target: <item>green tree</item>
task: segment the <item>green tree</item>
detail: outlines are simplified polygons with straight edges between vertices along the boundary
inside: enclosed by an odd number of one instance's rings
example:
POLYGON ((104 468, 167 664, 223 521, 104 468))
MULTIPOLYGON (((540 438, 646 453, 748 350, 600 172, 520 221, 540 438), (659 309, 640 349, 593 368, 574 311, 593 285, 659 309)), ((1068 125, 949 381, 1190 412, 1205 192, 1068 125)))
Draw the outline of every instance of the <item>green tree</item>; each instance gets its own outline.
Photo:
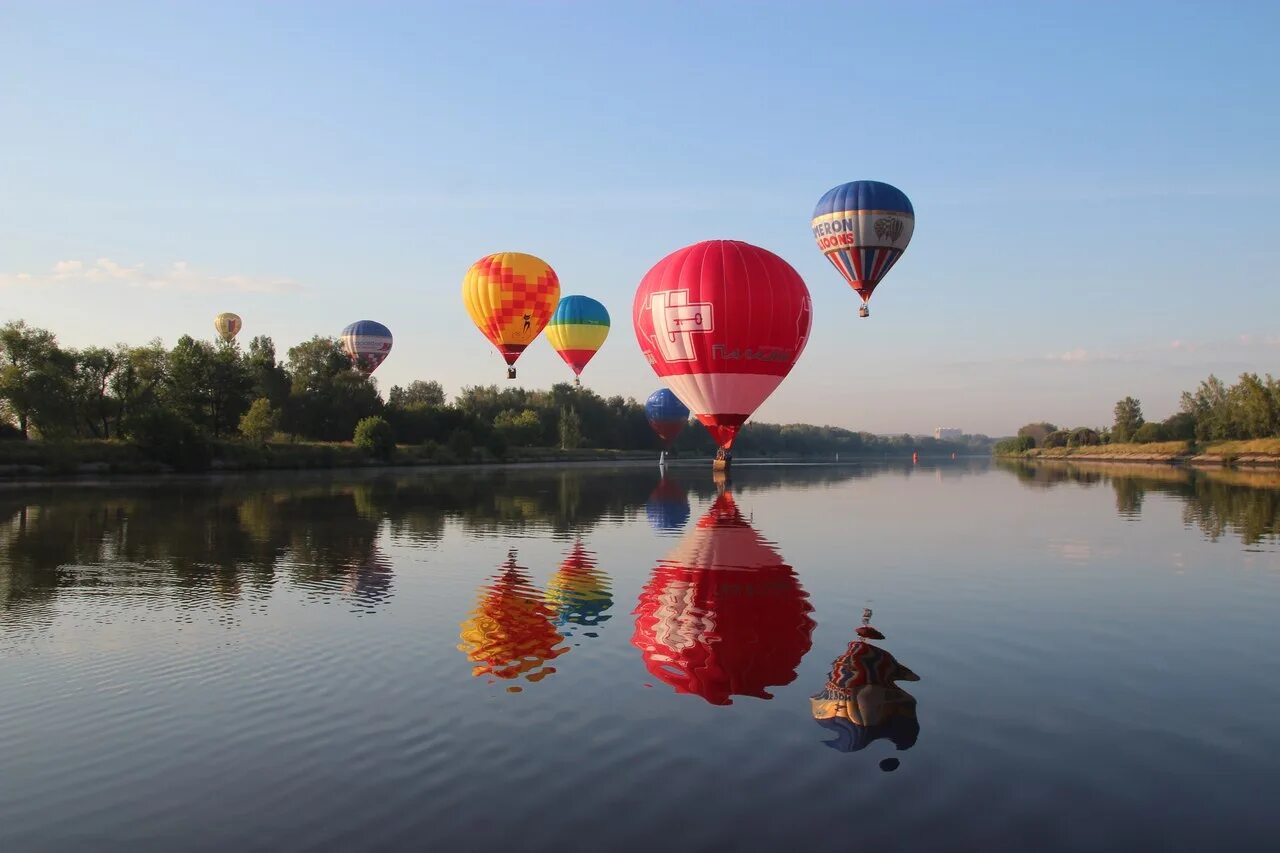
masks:
POLYGON ((474 441, 472 434, 466 429, 460 428, 454 430, 449 438, 448 447, 456 459, 463 462, 470 461, 473 455, 474 441))
POLYGON ((265 397, 259 397, 252 403, 239 422, 239 431, 248 440, 260 445, 265 444, 274 434, 278 430, 280 421, 280 412, 272 406, 271 401, 265 397))
POLYGON ((156 407, 167 382, 168 368, 168 353, 158 339, 144 346, 132 347, 120 344, 117 348, 117 358, 120 364, 111 379, 111 391, 118 404, 118 415, 122 423, 135 414, 156 407))
POLYGON ((119 402, 111 393, 113 380, 122 363, 119 350, 112 350, 101 347, 89 347, 74 354, 75 369, 74 378, 74 396, 79 418, 93 437, 110 439, 112 426, 119 416, 119 402))
POLYGON ((22 320, 0 326, 0 399, 6 403, 16 420, 23 437, 29 437, 33 425, 42 436, 49 437, 75 432, 72 383, 74 360, 72 355, 60 349, 53 334, 48 331, 27 326, 22 320))
POLYGON ((1057 430, 1048 434, 1044 439, 1041 446, 1047 448, 1063 448, 1068 446, 1069 440, 1071 434, 1065 430, 1057 430))
POLYGON ((389 460, 395 451, 395 437, 391 425, 383 418, 379 416, 371 416, 361 419, 354 428, 353 443, 358 447, 376 459, 389 460))
POLYGON ((1178 412, 1166 419, 1162 425, 1169 440, 1176 440, 1189 441, 1195 438, 1196 421, 1194 415, 1186 412, 1178 412))
POLYGON ((1132 435, 1131 440, 1137 443, 1146 443, 1159 442, 1167 440, 1167 435, 1162 424, 1157 422, 1144 422, 1132 435))
POLYGON ((570 406, 565 406, 560 409, 559 428, 559 435, 560 447, 565 450, 578 448, 582 443, 583 438, 581 426, 581 419, 576 410, 570 406))
POLYGON ((268 399, 274 407, 282 407, 287 400, 291 387, 291 378, 285 367, 277 361, 275 346, 271 337, 259 335, 252 339, 245 359, 253 384, 252 392, 255 397, 268 399))
POLYGON ((289 431, 313 440, 340 441, 349 439, 360 419, 381 413, 383 406, 376 389, 368 379, 352 369, 350 360, 336 339, 316 337, 290 349, 288 355, 292 384, 284 421, 289 431))
POLYGON ((532 409, 527 408, 518 412, 514 410, 504 410, 496 416, 493 423, 494 431, 501 434, 510 446, 527 447, 536 445, 541 437, 542 425, 537 412, 532 409))
POLYGON ((1126 397, 1115 404, 1114 411, 1114 424, 1112 432, 1114 441, 1121 443, 1132 441, 1135 434, 1144 422, 1140 401, 1132 397, 1126 397))
POLYGON ((1032 446, 1040 446, 1044 440, 1049 434, 1057 431, 1059 427, 1047 422, 1039 422, 1025 425, 1019 429, 1017 435, 1019 438, 1028 437, 1032 439, 1034 443, 1032 446))
POLYGON ((1067 443, 1069 447, 1092 446, 1098 445, 1102 443, 1101 437, 1097 431, 1086 427, 1080 427, 1071 432, 1067 443))
POLYGON ((393 386, 388 395, 388 405, 395 408, 406 409, 413 407, 441 407, 445 405, 445 395, 442 387, 439 382, 433 381, 415 380, 407 387, 393 386))

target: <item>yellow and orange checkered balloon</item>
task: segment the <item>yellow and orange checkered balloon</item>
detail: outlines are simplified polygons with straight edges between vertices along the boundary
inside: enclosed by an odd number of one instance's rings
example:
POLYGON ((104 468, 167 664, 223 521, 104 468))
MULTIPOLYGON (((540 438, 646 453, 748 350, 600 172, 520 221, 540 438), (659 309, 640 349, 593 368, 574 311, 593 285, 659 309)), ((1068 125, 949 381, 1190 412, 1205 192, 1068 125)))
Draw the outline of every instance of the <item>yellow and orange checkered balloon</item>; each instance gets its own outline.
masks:
POLYGON ((559 301, 560 288, 557 275, 546 262, 532 255, 514 252, 490 254, 473 264, 464 278, 462 291, 463 301, 473 322, 501 353, 509 366, 513 365, 523 351, 541 332, 553 314, 559 301))

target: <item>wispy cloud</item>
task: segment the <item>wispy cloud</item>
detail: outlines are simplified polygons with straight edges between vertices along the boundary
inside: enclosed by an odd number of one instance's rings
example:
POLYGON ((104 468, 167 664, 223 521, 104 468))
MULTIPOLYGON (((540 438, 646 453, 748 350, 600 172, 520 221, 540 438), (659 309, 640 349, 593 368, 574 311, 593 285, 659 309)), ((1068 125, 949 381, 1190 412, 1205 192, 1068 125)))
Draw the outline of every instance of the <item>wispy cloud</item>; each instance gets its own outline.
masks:
POLYGON ((0 287, 29 287, 113 285, 159 290, 194 292, 282 293, 302 290, 302 285, 290 278, 253 276, 241 274, 217 274, 195 269, 182 260, 161 268, 151 269, 144 264, 125 265, 106 257, 90 262, 75 260, 59 260, 48 271, 40 273, 0 273, 0 287))

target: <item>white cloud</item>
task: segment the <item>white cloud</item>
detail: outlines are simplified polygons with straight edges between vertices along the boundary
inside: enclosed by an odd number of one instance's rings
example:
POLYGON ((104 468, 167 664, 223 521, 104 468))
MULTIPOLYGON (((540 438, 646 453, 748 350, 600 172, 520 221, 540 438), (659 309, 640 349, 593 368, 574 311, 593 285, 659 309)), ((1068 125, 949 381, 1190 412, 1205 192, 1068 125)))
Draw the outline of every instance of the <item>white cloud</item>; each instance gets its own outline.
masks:
POLYGON ((139 288, 188 292, 227 292, 278 293, 301 290, 303 286, 291 279, 280 277, 262 277, 239 274, 219 275, 194 269, 184 261, 178 261, 165 268, 150 270, 144 264, 126 265, 105 257, 89 263, 78 260, 59 260, 45 273, 0 273, 0 287, 39 287, 55 285, 80 285, 113 284, 139 288))
POLYGON ((1099 355, 1084 348, 1076 348, 1065 352, 1046 356, 1046 360, 1068 363, 1075 363, 1089 361, 1098 360, 1099 355))

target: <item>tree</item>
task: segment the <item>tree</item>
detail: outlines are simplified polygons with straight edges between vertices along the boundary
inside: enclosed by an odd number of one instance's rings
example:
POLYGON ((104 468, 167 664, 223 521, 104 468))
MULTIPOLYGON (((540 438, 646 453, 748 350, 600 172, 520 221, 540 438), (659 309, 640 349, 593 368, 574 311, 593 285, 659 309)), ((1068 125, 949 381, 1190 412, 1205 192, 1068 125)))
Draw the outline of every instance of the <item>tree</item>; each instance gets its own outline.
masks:
POLYGON ((435 381, 414 380, 406 389, 399 386, 392 386, 388 396, 388 405, 395 408, 406 409, 413 407, 441 407, 445 405, 445 396, 442 386, 435 381))
POLYGON ((73 431, 72 378, 74 369, 72 356, 59 348, 53 334, 45 330, 29 327, 21 320, 0 327, 0 400, 6 403, 16 419, 23 438, 28 437, 32 425, 45 437, 73 431))
POLYGON ((1155 422, 1144 422, 1132 435, 1131 440, 1137 443, 1147 443, 1158 442, 1167 440, 1167 434, 1164 429, 1162 424, 1155 422))
POLYGON ((448 446, 453 455, 460 461, 470 461, 473 455, 474 441, 472 434, 464 428, 454 429, 449 438, 448 446))
POLYGON ((353 444, 378 460, 389 460, 395 451, 395 437, 391 426, 385 419, 379 416, 370 416, 360 420, 354 429, 353 444))
POLYGON ((111 378, 111 391, 118 403, 118 416, 123 423, 133 415, 156 407, 160 396, 166 387, 168 372, 168 353, 158 339, 140 347, 117 346, 117 355, 120 365, 111 378))
POLYGON ((265 444, 274 434, 278 430, 280 421, 280 412, 272 406, 271 401, 265 397, 258 397, 250 406, 239 422, 239 431, 247 439, 259 445, 265 444))
POLYGON ((288 354, 292 384, 284 419, 288 431, 316 440, 341 441, 349 439, 360 419, 382 413, 382 402, 370 380, 350 368, 352 363, 336 339, 316 337, 290 349, 288 354))
POLYGON ((1032 439, 1034 443, 1032 446, 1040 446, 1044 440, 1049 434, 1058 431, 1057 426, 1047 422, 1040 422, 1025 425, 1019 429, 1017 435, 1019 438, 1028 437, 1032 439))
POLYGON ((90 347, 75 353, 74 394, 78 417, 94 437, 110 439, 112 422, 117 420, 119 413, 119 403, 111 394, 112 380, 122 364, 119 351, 98 347, 90 347))
POLYGON ((267 336, 256 336, 251 340, 246 358, 247 367, 252 377, 254 396, 260 398, 266 397, 275 408, 283 406, 289 394, 291 385, 291 377, 283 365, 277 362, 275 346, 273 340, 267 336))
POLYGON ((565 406, 560 409, 559 430, 558 428, 560 445, 562 450, 574 449, 580 446, 582 442, 581 418, 573 407, 565 406))
POLYGON ((1176 440, 1189 441, 1195 438, 1196 421, 1194 415, 1186 412, 1178 412, 1166 419, 1162 425, 1168 440, 1176 440))
POLYGON ((1141 408, 1140 401, 1132 397, 1126 397, 1115 404, 1114 411, 1115 419, 1113 429, 1113 437, 1116 442, 1121 443, 1131 441, 1136 432, 1144 423, 1141 408))
POLYGON ((1097 431, 1086 427, 1080 427, 1071 432, 1067 444, 1070 447, 1089 446, 1101 445, 1102 441, 1101 437, 1097 431))
POLYGON ((1044 439, 1040 446, 1047 448, 1062 448, 1068 446, 1070 434, 1067 430, 1057 430, 1048 434, 1044 439))
POLYGON ((526 447, 537 445, 541 436, 542 425, 536 411, 527 408, 518 412, 510 409, 500 412, 493 421, 494 431, 501 434, 509 446, 526 447))

